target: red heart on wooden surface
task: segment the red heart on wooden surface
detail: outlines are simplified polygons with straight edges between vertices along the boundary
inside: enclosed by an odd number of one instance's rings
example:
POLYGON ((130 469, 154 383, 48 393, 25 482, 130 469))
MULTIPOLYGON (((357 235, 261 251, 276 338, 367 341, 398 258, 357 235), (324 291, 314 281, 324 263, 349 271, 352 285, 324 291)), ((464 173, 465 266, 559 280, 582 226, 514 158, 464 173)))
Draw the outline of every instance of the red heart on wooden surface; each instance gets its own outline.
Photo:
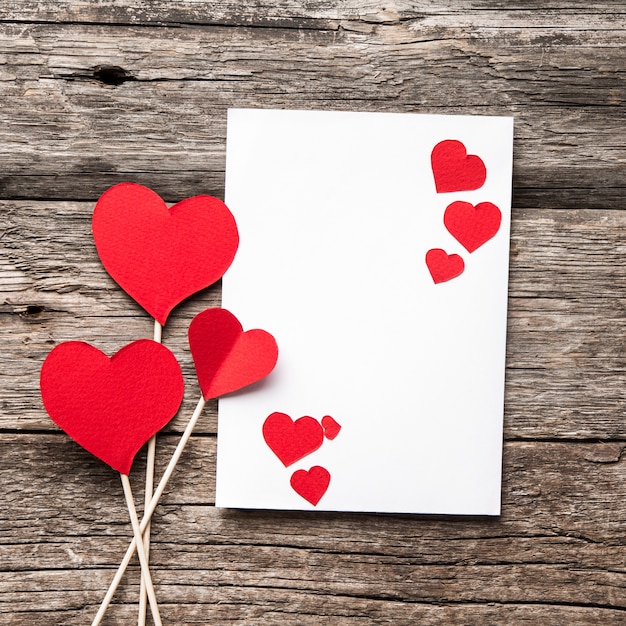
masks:
POLYGON ((266 418, 262 430, 264 439, 269 447, 286 467, 292 464, 318 449, 322 445, 324 436, 322 427, 318 421, 308 416, 301 417, 294 422, 288 415, 276 411, 266 418))
POLYGON ((94 209, 92 227, 95 244, 102 263, 113 279, 134 299, 161 324, 165 324, 170 311, 184 299, 216 282, 230 266, 238 247, 239 237, 234 217, 223 202, 210 196, 197 196, 186 199, 169 208, 155 192, 143 186, 131 183, 121 183, 109 189, 100 197, 94 209))
POLYGON ((470 253, 474 251, 495 235, 499 229, 502 217, 501 212, 497 206, 489 202, 482 202, 475 206, 468 202, 458 201, 447 206, 444 215, 444 223, 447 229, 470 253))
POLYGON ((435 284, 448 281, 462 273, 464 269, 464 261, 459 255, 455 254, 449 255, 442 249, 431 249, 426 254, 426 263, 435 284))
POLYGON ((337 436, 341 429, 341 425, 336 422, 330 415, 327 415, 322 418, 321 423, 324 430, 324 434, 327 439, 332 440, 337 436))
POLYGON ((183 398, 184 385, 180 367, 174 355, 165 347, 151 340, 143 339, 127 345, 110 358, 98 349, 84 342, 72 341, 60 344, 49 353, 41 369, 40 386, 44 406, 54 422, 80 445, 119 472, 128 474, 135 456, 143 444, 171 420, 178 410, 183 398))
POLYGON ((189 328, 188 339, 200 386, 205 399, 215 398, 240 389, 262 379, 272 371, 278 359, 278 348, 274 337, 265 331, 257 329, 244 332, 241 324, 233 314, 223 308, 210 308, 195 316, 189 328))
POLYGON ((293 489, 302 497, 315 507, 327 490, 331 479, 330 473, 324 468, 320 466, 314 466, 309 470, 297 470, 292 476, 290 482, 293 489))
POLYGON ((431 162, 437 193, 475 190, 481 187, 486 179, 486 169, 483 161, 477 155, 468 155, 463 143, 456 140, 444 140, 434 147, 431 154, 431 162))

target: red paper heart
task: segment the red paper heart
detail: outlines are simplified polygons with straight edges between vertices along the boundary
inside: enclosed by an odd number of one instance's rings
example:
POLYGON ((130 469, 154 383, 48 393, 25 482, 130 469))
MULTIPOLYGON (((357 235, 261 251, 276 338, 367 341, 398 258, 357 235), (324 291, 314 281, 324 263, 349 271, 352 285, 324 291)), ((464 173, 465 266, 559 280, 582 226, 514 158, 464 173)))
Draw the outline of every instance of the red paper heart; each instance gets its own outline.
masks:
POLYGON ((461 274, 464 269, 464 261, 459 255, 455 254, 449 255, 442 249, 431 249, 426 254, 426 263, 433 280, 436 284, 450 280, 461 274))
POLYGON ((80 445, 119 472, 128 474, 135 456, 144 443, 169 422, 178 410, 183 398, 184 385, 180 367, 174 355, 165 347, 151 340, 143 339, 127 345, 110 358, 95 347, 83 342, 73 341, 60 344, 49 353, 41 369, 40 384, 43 403, 52 420, 80 445))
POLYGON ((303 470, 297 470, 292 476, 290 482, 293 489, 302 497, 315 507, 327 490, 331 479, 330 473, 324 468, 320 466, 313 466, 309 471, 303 470))
POLYGON ((486 169, 483 161, 477 155, 468 155, 464 144, 456 140, 444 140, 434 147, 431 154, 431 162, 437 193, 475 190, 481 187, 486 179, 486 169))
POLYGON ((272 371, 278 359, 278 349, 274 337, 265 331, 257 329, 244 332, 241 324, 233 314, 223 308, 212 308, 202 312, 194 318, 189 329, 188 338, 200 386, 205 399, 214 398, 233 392, 262 379, 272 371))
POLYGON ((301 417, 294 422, 289 416, 283 413, 275 412, 266 418, 262 428, 263 436, 267 444, 283 464, 287 467, 318 449, 322 445, 324 436, 322 427, 318 421, 308 416, 301 417))
POLYGON ((501 222, 501 212, 497 206, 489 202, 483 202, 473 206, 470 202, 456 201, 447 207, 444 214, 444 223, 447 229, 470 253, 474 251, 494 236, 498 232, 501 222))
POLYGON ((336 422, 330 415, 327 415, 322 418, 321 423, 324 430, 324 434, 327 439, 332 440, 337 436, 341 429, 341 425, 336 422))
POLYGON ((210 196, 197 196, 186 199, 169 208, 156 193, 145 187, 131 183, 121 183, 107 190, 99 199, 94 209, 92 225, 94 239, 99 256, 106 270, 119 285, 161 324, 165 324, 170 311, 185 298, 217 281, 229 267, 237 250, 239 238, 234 218, 224 203, 210 196))

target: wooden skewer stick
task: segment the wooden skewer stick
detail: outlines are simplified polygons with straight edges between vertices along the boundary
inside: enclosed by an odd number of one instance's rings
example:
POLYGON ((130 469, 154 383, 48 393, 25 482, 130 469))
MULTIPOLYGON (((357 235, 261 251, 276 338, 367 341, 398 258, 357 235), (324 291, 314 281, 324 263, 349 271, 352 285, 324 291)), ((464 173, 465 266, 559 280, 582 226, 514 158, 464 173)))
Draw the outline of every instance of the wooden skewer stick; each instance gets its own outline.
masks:
MULTIPOLYGON (((203 396, 201 397, 187 426, 157 487, 148 506, 144 511, 144 515, 139 526, 140 533, 144 531, 148 524, 173 472, 184 449, 192 433, 206 402, 203 396)), ((132 557, 137 546, 136 538, 131 541, 131 542, 100 607, 98 612, 93 621, 91 626, 99 626, 132 557)))
MULTIPOLYGON (((149 440, 147 449, 146 462, 145 495, 144 500, 144 511, 146 510, 153 496, 154 482, 154 471, 156 451, 156 434, 149 440)), ((141 576, 138 616, 138 626, 146 626, 147 602, 147 591, 145 577, 141 576)), ((146 559, 149 563, 151 527, 151 524, 148 523, 143 534, 143 542, 146 559)), ((155 318, 154 323, 154 341, 158 343, 162 343, 162 328, 159 322, 155 318)))
POLYGON ((160 616, 153 585, 145 552, 140 528, 128 475, 120 473, 122 483, 132 526, 142 572, 142 580, 144 580, 155 626, 162 626, 162 622, 160 616))

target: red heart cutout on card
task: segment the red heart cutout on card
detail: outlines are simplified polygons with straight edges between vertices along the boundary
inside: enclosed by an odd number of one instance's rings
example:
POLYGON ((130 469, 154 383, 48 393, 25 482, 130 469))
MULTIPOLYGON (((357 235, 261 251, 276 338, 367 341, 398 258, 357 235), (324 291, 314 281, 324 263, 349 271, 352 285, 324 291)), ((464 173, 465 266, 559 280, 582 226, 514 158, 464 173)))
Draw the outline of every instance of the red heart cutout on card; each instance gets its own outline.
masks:
POLYGON ((330 473, 324 468, 320 466, 314 466, 309 470, 299 470, 294 473, 291 478, 290 483, 293 489, 302 497, 315 507, 327 490, 331 479, 330 473))
POLYGON ((468 202, 458 201, 447 206, 444 215, 444 223, 448 231, 471 253, 481 246, 498 232, 502 217, 501 212, 497 206, 489 202, 482 202, 475 206, 468 202))
POLYGON ((202 312, 194 318, 189 328, 188 337, 199 383, 205 399, 215 398, 233 392, 258 381, 265 377, 273 370, 278 358, 278 350, 276 342, 272 335, 263 330, 255 329, 244 332, 241 324, 233 314, 223 308, 212 308, 202 312))
POLYGON ((426 254, 426 263, 435 284, 448 281, 462 273, 464 269, 464 261, 459 255, 455 254, 449 255, 442 249, 431 249, 426 254))
POLYGON ((475 190, 481 187, 486 179, 486 169, 483 161, 477 155, 468 155, 463 143, 456 140, 444 140, 434 147, 431 154, 431 162, 437 193, 475 190))
POLYGON ((239 237, 234 217, 223 202, 210 196, 195 196, 182 201, 169 208, 156 193, 145 187, 131 183, 121 183, 107 190, 99 199, 94 209, 92 227, 95 244, 102 263, 113 279, 134 299, 161 324, 165 324, 170 311, 184 299, 216 282, 230 266, 238 247, 239 237))
POLYGON ((165 346, 144 338, 127 345, 110 358, 98 349, 84 342, 73 341, 60 344, 49 353, 41 369, 40 386, 44 406, 54 422, 80 445, 119 472, 128 474, 135 456, 143 444, 171 420, 178 410, 183 398, 184 385, 180 367, 174 355, 165 346))
POLYGON ((264 439, 269 447, 286 467, 292 464, 318 449, 323 444, 324 436, 322 427, 318 421, 308 416, 301 417, 294 422, 289 416, 283 413, 275 412, 266 418, 262 430, 264 439))
POLYGON ((321 424, 324 430, 324 434, 327 439, 332 440, 338 435, 341 429, 341 425, 334 420, 331 415, 326 415, 321 419, 321 424))

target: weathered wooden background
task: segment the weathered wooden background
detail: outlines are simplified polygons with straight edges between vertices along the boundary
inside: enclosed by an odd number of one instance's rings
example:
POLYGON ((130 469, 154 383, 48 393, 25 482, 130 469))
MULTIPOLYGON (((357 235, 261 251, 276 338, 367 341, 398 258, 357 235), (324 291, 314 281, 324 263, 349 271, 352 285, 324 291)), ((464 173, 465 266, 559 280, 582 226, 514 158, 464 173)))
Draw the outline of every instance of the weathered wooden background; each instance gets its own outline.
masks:
MULTIPOLYGON (((209 406, 154 522, 152 558, 157 592, 166 624, 479 624, 600 625, 626 624, 626 367, 625 44, 626 6, 623 2, 446 0, 286 0, 278 3, 186 0, 0 0, 0 624, 89 624, 131 535, 118 477, 58 431, 41 408, 37 375, 48 350, 61 341, 82 338, 111 353, 127 342, 153 333, 151 320, 111 281, 97 259, 90 232, 91 211, 98 196, 113 183, 129 180, 149 185, 171 202, 200 193, 223 195, 226 109, 231 106, 515 115, 516 127, 502 517, 496 519, 226 511, 213 508, 216 406, 209 406)), ((181 305, 168 324, 163 338, 183 363, 188 389, 182 415, 187 418, 198 396, 185 333, 193 314, 220 301, 218 286, 181 305)), ((134 624, 139 571, 135 564, 116 596, 105 624, 134 624)), ((175 443, 183 418, 160 437, 161 464, 175 443)), ((139 491, 143 468, 139 461, 132 477, 139 491)))

